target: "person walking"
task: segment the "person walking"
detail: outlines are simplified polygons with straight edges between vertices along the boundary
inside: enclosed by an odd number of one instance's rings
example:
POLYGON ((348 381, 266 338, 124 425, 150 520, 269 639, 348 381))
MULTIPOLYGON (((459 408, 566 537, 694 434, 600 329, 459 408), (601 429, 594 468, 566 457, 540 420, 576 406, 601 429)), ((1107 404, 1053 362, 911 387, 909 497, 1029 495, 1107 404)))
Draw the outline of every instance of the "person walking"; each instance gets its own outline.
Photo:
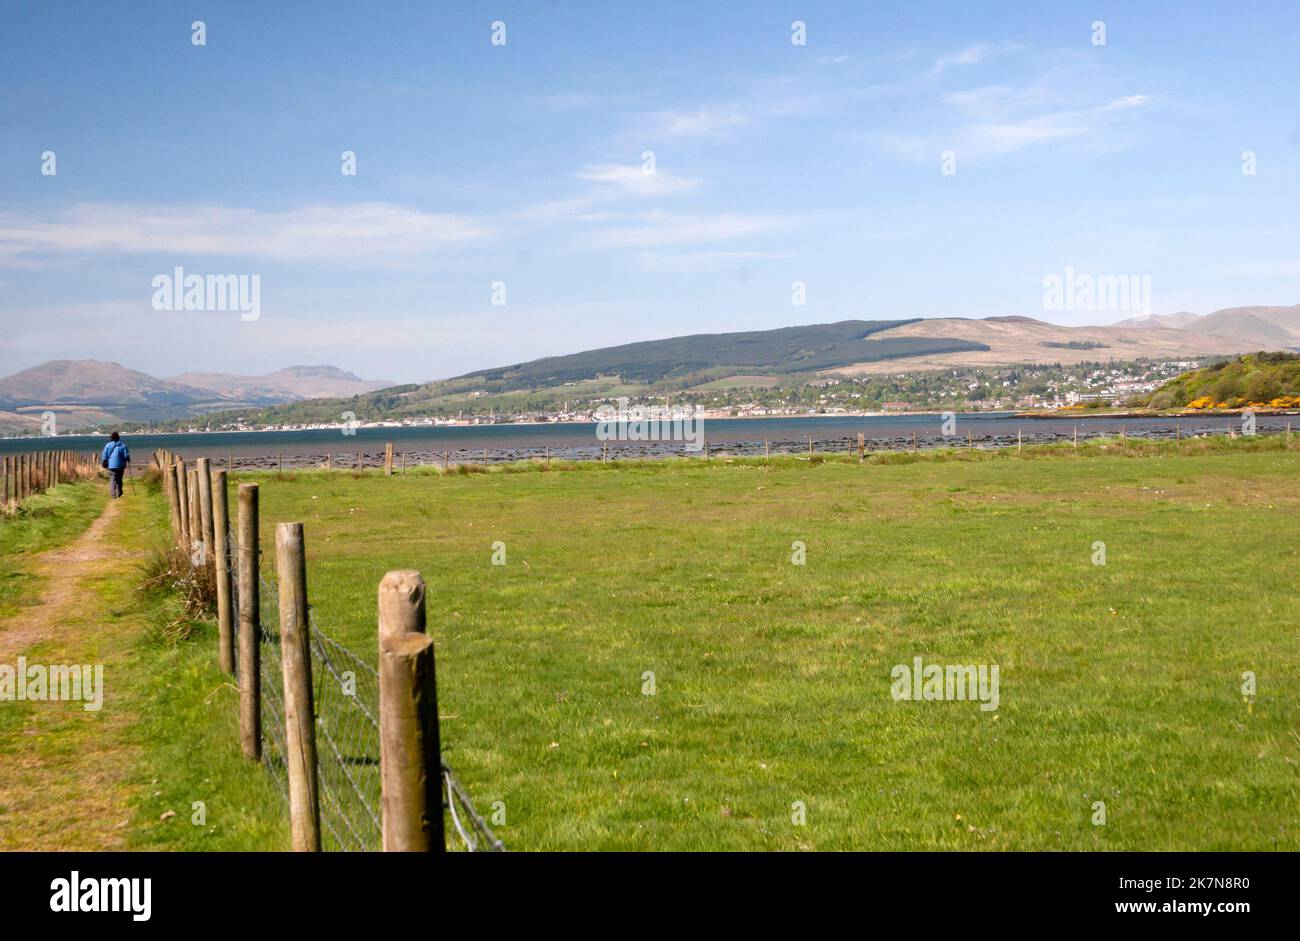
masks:
POLYGON ((123 496, 123 475, 130 462, 129 450, 117 432, 113 432, 103 450, 101 457, 101 466, 108 469, 110 477, 109 486, 111 499, 123 496))

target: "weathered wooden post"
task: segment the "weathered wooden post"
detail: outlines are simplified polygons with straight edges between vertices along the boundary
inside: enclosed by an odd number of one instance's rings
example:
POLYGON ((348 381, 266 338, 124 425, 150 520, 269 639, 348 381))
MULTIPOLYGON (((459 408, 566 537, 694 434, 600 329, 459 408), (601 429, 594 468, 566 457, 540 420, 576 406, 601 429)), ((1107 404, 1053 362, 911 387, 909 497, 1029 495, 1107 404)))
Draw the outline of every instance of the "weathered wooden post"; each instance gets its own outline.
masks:
POLYGON ((857 437, 858 439, 858 462, 863 463, 865 456, 865 435, 863 432, 859 432, 857 437))
POLYGON ((224 672, 232 675, 235 671, 235 615, 231 607, 231 565, 229 549, 229 529, 227 487, 227 471, 219 470, 214 472, 211 484, 212 514, 214 537, 214 562, 216 581, 219 667, 224 672))
POLYGON ((326 468, 327 475, 332 472, 332 453, 327 453, 326 468))
POLYGON ((393 471, 393 446, 391 442, 385 443, 384 464, 384 475, 391 478, 393 471))
POLYGON ((215 545, 212 482, 209 458, 198 458, 196 462, 196 478, 198 482, 199 504, 199 511, 205 564, 215 564, 215 545))
POLYGON ((174 464, 173 469, 178 497, 178 508, 180 515, 180 521, 182 540, 180 547, 188 557, 192 547, 189 526, 189 515, 188 478, 183 460, 179 460, 174 464))
POLYGON ((287 754, 286 759, 290 812, 292 850, 302 852, 319 852, 321 847, 310 641, 303 528, 301 523, 279 523, 276 528, 277 573, 279 586, 279 615, 287 754))
POLYGON ((968 450, 973 450, 973 431, 970 429, 968 429, 968 450))
POLYGON ((173 545, 179 548, 183 545, 183 536, 181 528, 180 511, 175 473, 172 467, 164 464, 162 472, 169 509, 171 527, 173 534, 173 545))
POLYGON ((278 464, 277 477, 282 479, 283 469, 283 457, 282 453, 278 453, 277 457, 278 459, 278 464))
POLYGON ((1018 427, 1017 432, 1017 453, 1020 454, 1022 453, 1022 434, 1020 429, 1018 427))
MULTIPOLYGON (((198 477, 196 470, 187 470, 187 489, 190 504, 189 511, 190 552, 192 564, 195 549, 204 550, 202 519, 200 504, 198 477)), ((202 561, 206 563, 206 555, 202 561)))
POLYGON ((1077 426, 1073 426, 1073 447, 1075 452, 1077 452, 1078 444, 1078 431, 1077 426))
POLYGON ((765 436, 764 443, 764 455, 767 459, 770 455, 769 444, 769 440, 765 436))
POLYGON ((238 532, 239 633, 238 682, 240 694, 240 733, 242 750, 245 757, 254 761, 261 760, 260 683, 259 509, 258 484, 246 483, 240 485, 238 491, 238 532))
POLYGON ((445 850, 441 793, 441 767, 433 639, 425 634, 425 585, 418 571, 387 572, 378 588, 379 661, 379 694, 382 804, 382 844, 384 851, 439 852, 445 850))

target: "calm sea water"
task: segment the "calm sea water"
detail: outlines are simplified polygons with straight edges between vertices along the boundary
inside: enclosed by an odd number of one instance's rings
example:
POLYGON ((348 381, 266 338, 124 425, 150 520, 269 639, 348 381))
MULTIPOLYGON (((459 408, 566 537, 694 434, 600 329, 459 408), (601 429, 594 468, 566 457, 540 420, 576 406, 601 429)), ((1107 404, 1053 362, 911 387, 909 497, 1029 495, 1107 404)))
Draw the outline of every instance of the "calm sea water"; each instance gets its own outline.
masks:
MULTIPOLYGON (((408 428, 358 428, 346 435, 341 428, 289 431, 173 434, 134 434, 126 436, 137 465, 146 462, 155 448, 166 448, 187 458, 231 459, 236 467, 270 466, 282 459, 286 467, 319 464, 329 457, 335 467, 379 464, 387 441, 411 463, 438 461, 481 461, 486 448, 490 462, 540 456, 548 448, 556 459, 593 459, 602 454, 594 423, 557 423, 534 425, 510 424, 408 428)), ((920 447, 951 445, 970 436, 976 445, 1001 446, 1015 443, 1018 431, 1027 443, 1070 439, 1076 426, 1080 438, 1117 434, 1122 426, 1133 437, 1174 437, 1178 425, 1183 435, 1222 433, 1241 428, 1239 417, 1131 418, 1084 417, 1064 419, 1028 419, 1009 413, 958 413, 954 437, 945 437, 940 415, 850 416, 704 420, 704 432, 710 451, 737 454, 763 453, 765 439, 775 453, 806 450, 810 436, 816 451, 840 451, 855 445, 858 432, 864 433, 872 450, 910 447, 913 433, 920 447)), ((0 454, 55 448, 81 450, 102 448, 104 435, 0 440, 0 454)), ((687 455, 682 442, 609 442, 612 457, 687 455)), ((1257 416, 1257 431, 1282 431, 1295 416, 1257 416)))

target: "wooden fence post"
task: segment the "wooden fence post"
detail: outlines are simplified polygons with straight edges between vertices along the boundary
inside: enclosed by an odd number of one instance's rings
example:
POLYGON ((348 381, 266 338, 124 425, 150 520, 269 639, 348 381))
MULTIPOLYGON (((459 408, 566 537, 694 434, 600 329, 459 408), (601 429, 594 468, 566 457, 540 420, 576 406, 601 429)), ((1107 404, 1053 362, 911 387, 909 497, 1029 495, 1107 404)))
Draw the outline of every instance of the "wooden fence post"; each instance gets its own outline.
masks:
POLYGON ((188 557, 191 550, 191 543, 189 525, 189 517, 188 478, 183 460, 178 460, 172 468, 175 479, 178 498, 178 506, 182 541, 180 547, 188 557))
POLYGON ((319 852, 321 848, 318 786, 305 556, 302 523, 279 523, 276 528, 276 544, 281 651, 283 679, 287 768, 292 849, 301 852, 319 852))
POLYGON ((232 675, 235 671, 235 615, 231 608, 231 563, 229 549, 229 529, 227 487, 227 472, 223 470, 214 471, 212 483, 212 513, 214 536, 214 561, 216 581, 219 667, 224 672, 232 675))
POLYGON ((189 509, 190 519, 189 524, 191 561, 194 548, 203 546, 203 530, 199 505, 199 497, 198 476, 196 470, 187 470, 187 488, 190 504, 189 509))
POLYGON ((433 639, 425 634, 425 585, 418 571, 388 571, 378 588, 379 659, 379 693, 382 805, 382 846, 385 851, 414 852, 440 852, 445 849, 441 792, 442 783, 433 639))
POLYGON ((205 564, 211 565, 215 563, 215 547, 212 480, 209 458, 199 458, 196 462, 196 476, 198 481, 199 509, 205 564))
POLYGON ((857 437, 858 439, 858 462, 862 463, 865 457, 865 433, 859 432, 857 437))
POLYGON ((238 487, 238 533, 239 632, 238 683, 240 694, 240 736, 244 757, 254 761, 261 760, 260 681, 259 509, 258 484, 246 483, 238 487))
POLYGON ((391 442, 385 443, 384 468, 384 475, 391 478, 393 471, 393 446, 391 442))
POLYGON ((163 465, 163 475, 168 502, 171 526, 173 535, 173 544, 178 548, 183 545, 183 537, 180 522, 180 508, 179 504, 175 470, 169 465, 163 465))

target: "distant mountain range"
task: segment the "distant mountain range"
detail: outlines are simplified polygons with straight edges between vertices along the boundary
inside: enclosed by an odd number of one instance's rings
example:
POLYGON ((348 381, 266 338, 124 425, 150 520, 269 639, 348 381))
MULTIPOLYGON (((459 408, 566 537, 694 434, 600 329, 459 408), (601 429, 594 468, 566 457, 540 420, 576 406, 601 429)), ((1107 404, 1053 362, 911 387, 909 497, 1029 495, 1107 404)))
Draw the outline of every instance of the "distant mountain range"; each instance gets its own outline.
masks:
POLYGON ((668 394, 710 386, 758 386, 835 375, 874 375, 965 367, 1196 358, 1259 351, 1300 351, 1300 304, 1292 307, 1238 307, 1203 315, 1181 313, 1126 320, 1107 326, 1064 327, 1022 316, 847 321, 767 330, 695 335, 633 343, 513 364, 419 385, 394 386, 385 381, 368 381, 330 366, 297 366, 259 377, 190 373, 161 380, 116 364, 90 360, 56 361, 0 379, 0 431, 39 427, 41 410, 53 409, 64 427, 127 421, 155 422, 209 415, 224 422, 237 418, 261 424, 336 421, 344 408, 363 420, 453 414, 459 411, 555 410, 565 402, 605 395, 668 394))
POLYGON ((115 363, 92 360, 54 360, 0 379, 0 432, 12 433, 41 427, 41 412, 53 411, 60 426, 70 428, 119 422, 154 422, 240 408, 258 408, 319 397, 347 397, 390 386, 392 382, 365 380, 331 365, 294 366, 258 377, 212 373, 188 373, 163 380, 115 363))
MULTIPOLYGON (((1145 322, 1205 335, 1214 335, 1239 338, 1255 349, 1278 351, 1284 350, 1295 351, 1300 350, 1300 305, 1290 307, 1252 306, 1223 309, 1206 315, 1183 312, 1166 315, 1154 315, 1145 322)), ((1115 325, 1121 327, 1141 322, 1127 320, 1115 325)))

